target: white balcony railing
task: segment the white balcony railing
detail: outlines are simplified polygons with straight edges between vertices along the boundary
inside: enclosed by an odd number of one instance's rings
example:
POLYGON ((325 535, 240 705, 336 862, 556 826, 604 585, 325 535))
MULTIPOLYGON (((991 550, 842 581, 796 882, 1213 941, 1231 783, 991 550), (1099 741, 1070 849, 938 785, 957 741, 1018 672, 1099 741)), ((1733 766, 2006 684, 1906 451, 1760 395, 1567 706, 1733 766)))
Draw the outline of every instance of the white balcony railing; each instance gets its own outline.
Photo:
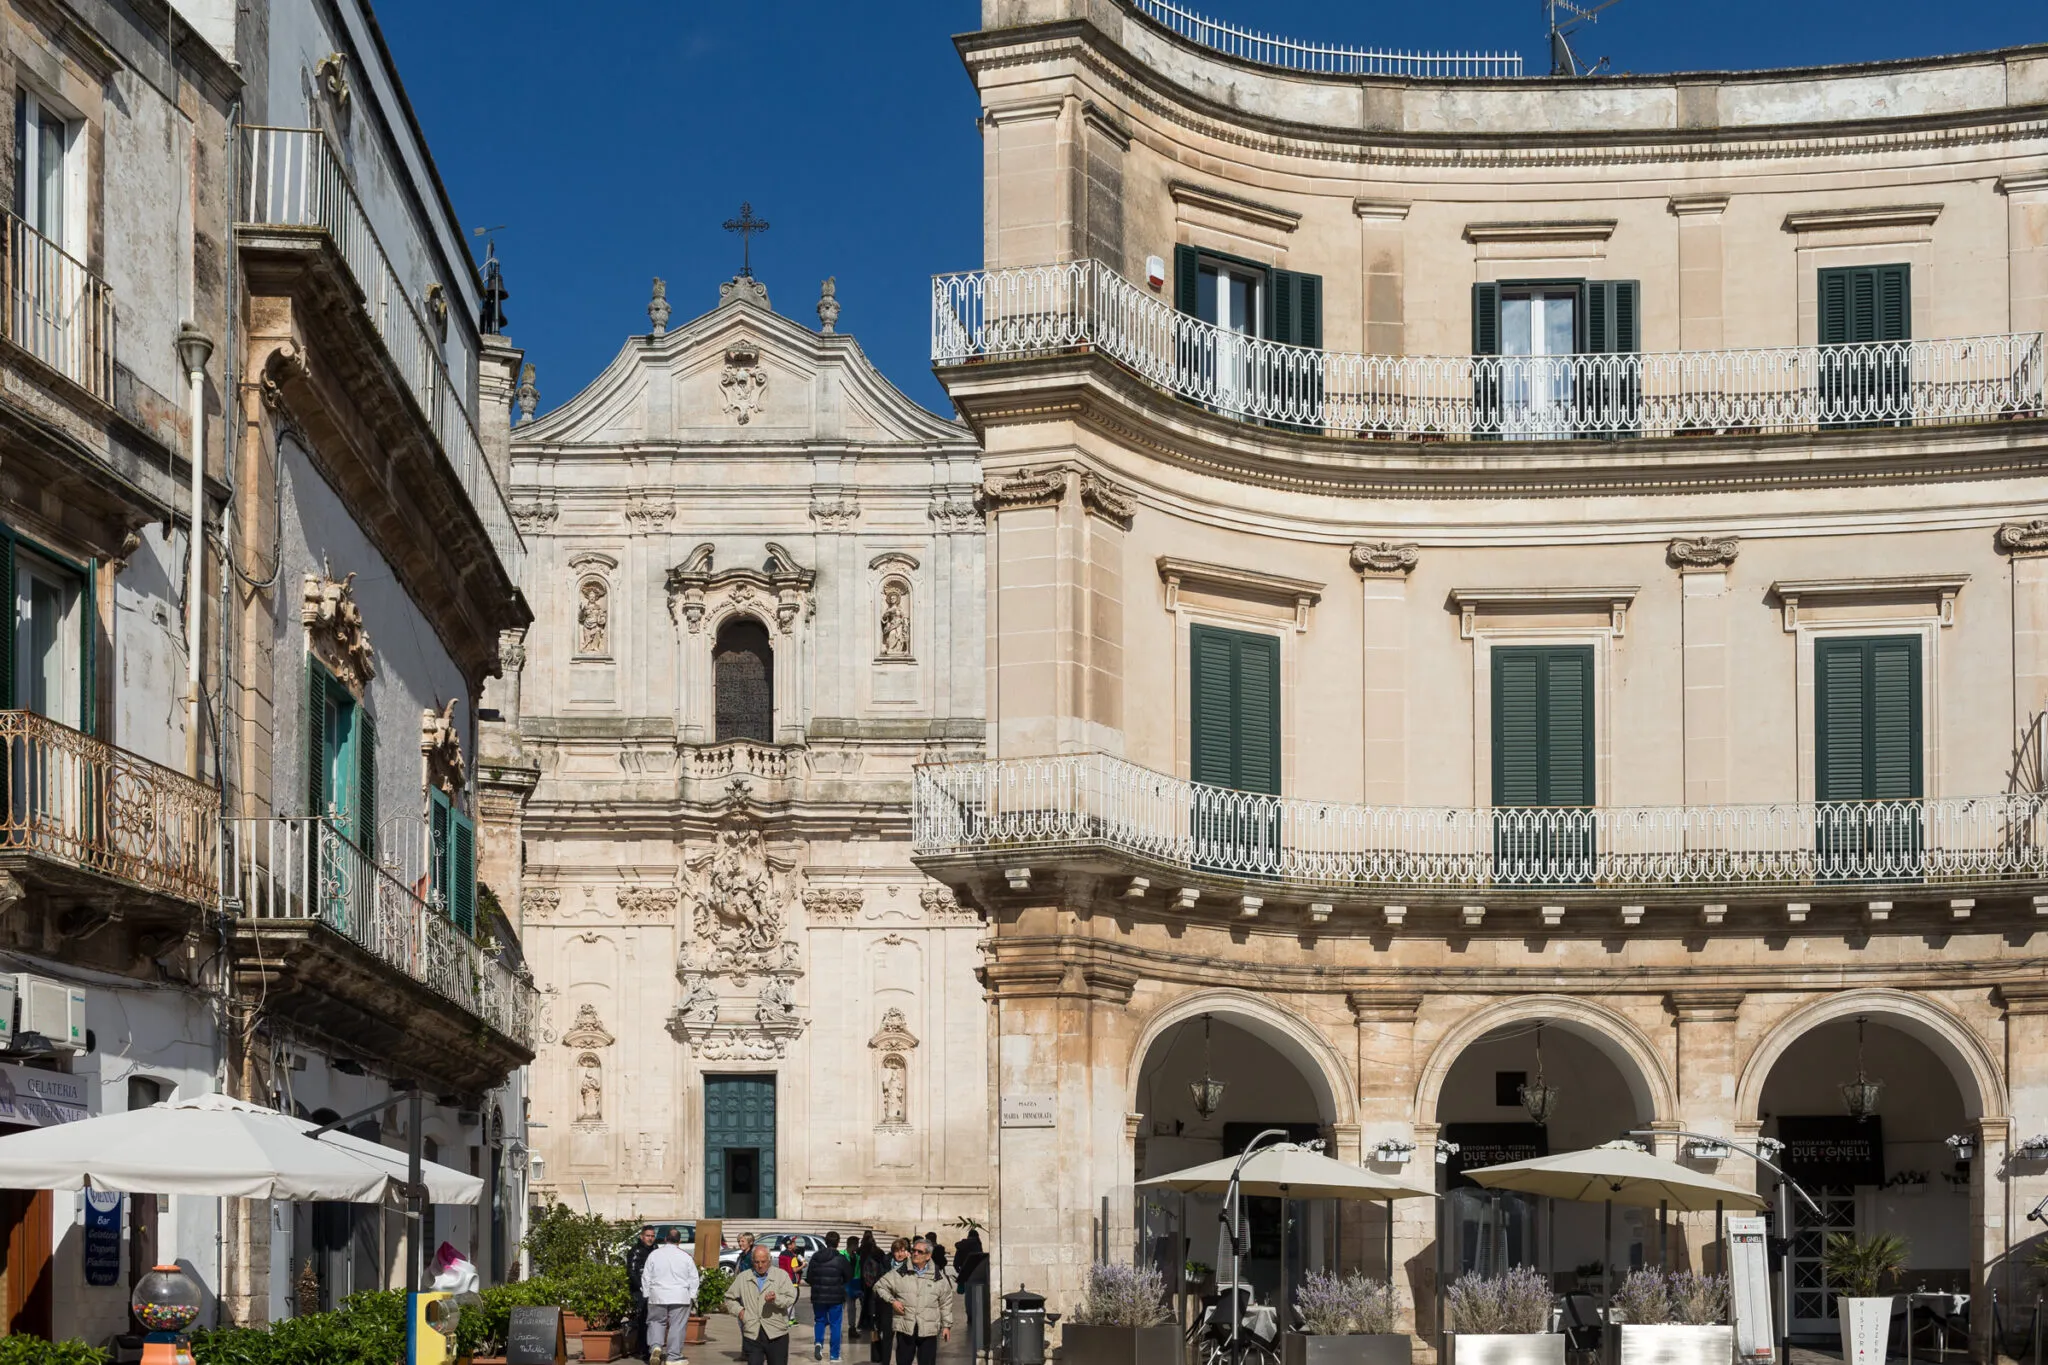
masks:
POLYGON ((1169 0, 1131 0, 1132 8, 1187 40, 1233 57, 1265 65, 1314 73, 1422 78, 1513 78, 1522 75, 1522 59, 1519 54, 1403 52, 1299 41, 1251 31, 1201 16, 1169 0))
POLYGON ((520 1044, 531 1047, 534 989, 424 899, 425 879, 408 884, 395 869, 374 863, 325 819, 306 817, 233 819, 225 823, 222 878, 223 913, 246 920, 316 920, 520 1044))
POLYGON ((915 772, 913 846, 920 857, 984 853, 1021 858, 1061 851, 1119 853, 1166 868, 1360 895, 1414 891, 1476 892, 1489 888, 1635 891, 1800 889, 1839 884, 1981 884, 2048 878, 2048 795, 2025 794, 1898 801, 1663 807, 1536 808, 1378 807, 1249 794, 1191 783, 1097 753, 928 765, 915 772))
POLYGON ((347 174, 321 130, 253 127, 245 128, 247 176, 243 194, 242 221, 254 225, 317 228, 329 234, 364 296, 366 310, 390 357, 426 417, 510 577, 519 580, 524 548, 503 493, 487 461, 463 395, 451 381, 438 341, 421 314, 422 305, 395 272, 370 223, 347 174))
POLYGON ((113 401, 115 314, 112 289, 71 255, 16 216, 0 210, 5 225, 4 253, 0 253, 0 299, 4 299, 5 314, 0 317, 0 336, 106 404, 113 401))
POLYGON ((1094 349, 1170 393, 1238 419, 1358 437, 1419 440, 1548 439, 1806 431, 1834 427, 1976 422, 2042 415, 2044 366, 2041 333, 1845 345, 1573 356, 1382 356, 1304 348, 1249 337, 1192 318, 1091 259, 1056 265, 942 275, 933 279, 932 358, 940 366, 1094 349))

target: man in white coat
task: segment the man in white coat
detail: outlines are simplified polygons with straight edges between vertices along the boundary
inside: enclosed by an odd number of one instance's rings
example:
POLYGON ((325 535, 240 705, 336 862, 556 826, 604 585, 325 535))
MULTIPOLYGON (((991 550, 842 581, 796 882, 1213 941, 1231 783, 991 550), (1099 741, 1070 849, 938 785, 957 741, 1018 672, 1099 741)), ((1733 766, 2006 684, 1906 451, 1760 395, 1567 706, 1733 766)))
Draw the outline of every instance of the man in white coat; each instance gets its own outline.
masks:
POLYGON ((692 1256, 683 1248, 681 1228, 671 1228, 666 1241, 649 1255, 642 1273, 641 1287, 647 1301, 647 1337, 649 1365, 687 1365, 681 1354, 687 1320, 695 1308, 699 1284, 699 1270, 692 1256))

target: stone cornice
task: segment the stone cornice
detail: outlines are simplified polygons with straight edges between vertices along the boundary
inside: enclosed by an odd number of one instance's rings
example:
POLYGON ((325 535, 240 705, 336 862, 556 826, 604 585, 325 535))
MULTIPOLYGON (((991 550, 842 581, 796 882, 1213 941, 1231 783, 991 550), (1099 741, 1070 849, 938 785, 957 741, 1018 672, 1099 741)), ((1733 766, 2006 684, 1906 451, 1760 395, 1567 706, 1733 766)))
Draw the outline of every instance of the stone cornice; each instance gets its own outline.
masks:
POLYGON ((1300 212, 1255 201, 1233 193, 1177 179, 1169 182, 1168 191, 1175 203, 1184 207, 1193 207, 1291 234, 1298 226, 1303 216, 1300 212))
POLYGON ((1848 229, 1931 225, 1941 213, 1943 206, 1937 203, 1798 211, 1786 214, 1782 229, 1790 234, 1848 229))
POLYGON ((1485 242, 1530 242, 1605 241, 1611 237, 1618 224, 1616 219, 1586 219, 1581 220, 1527 221, 1496 221, 1467 223, 1463 230, 1463 239, 1474 244, 1485 242))
POLYGON ((1156 562, 1157 571, 1166 588, 1166 608, 1170 611, 1177 609, 1179 592, 1189 587, 1219 595, 1275 602, 1295 608, 1298 629, 1306 629, 1307 610, 1319 602, 1325 584, 1233 566, 1203 563, 1171 556, 1160 556, 1156 562))
POLYGON ((1773 581, 1767 592, 1782 605, 1784 630, 1788 633, 1798 628, 1800 607, 1820 599, 1856 599, 1903 603, 1921 603, 1933 605, 1941 626, 1954 625, 1954 601, 1972 575, 1962 574, 1923 574, 1773 581))
POLYGON ((1686 1022, 1733 1022, 1748 992, 1740 989, 1704 987, 1671 990, 1666 997, 1668 1007, 1679 1020, 1686 1022))

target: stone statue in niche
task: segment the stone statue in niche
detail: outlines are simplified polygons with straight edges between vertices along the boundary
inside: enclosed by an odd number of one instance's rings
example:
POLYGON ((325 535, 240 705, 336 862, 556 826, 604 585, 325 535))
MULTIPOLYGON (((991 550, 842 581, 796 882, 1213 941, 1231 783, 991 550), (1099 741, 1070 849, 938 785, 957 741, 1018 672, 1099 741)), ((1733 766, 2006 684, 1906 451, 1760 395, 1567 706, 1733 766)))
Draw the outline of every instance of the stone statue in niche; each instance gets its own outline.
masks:
POLYGON ((597 1122, 602 1120, 602 1069, 598 1059, 593 1053, 585 1053, 578 1059, 579 1077, 579 1122, 597 1122))
POLYGON ((890 1054, 883 1062, 881 1095, 882 1123, 887 1126, 907 1125, 907 1069, 901 1054, 890 1054))
POLYGON ((577 617, 578 627, 578 652, 587 655, 601 655, 606 653, 608 622, 608 603, 605 585, 600 580, 590 579, 582 585, 577 617))
POLYGON ((789 983, 780 977, 770 977, 764 984, 759 994, 756 1011, 756 1020, 760 1023, 777 1023, 789 1021, 795 1017, 796 1007, 789 983))
POLYGON ((907 658, 911 656, 911 634, 906 589, 898 582, 892 581, 883 588, 884 604, 880 619, 881 652, 884 657, 907 658))
POLYGON ((702 977, 693 977, 687 994, 681 1006, 681 1012, 685 1021, 692 1023, 716 1024, 719 1014, 719 1002, 717 994, 702 977))

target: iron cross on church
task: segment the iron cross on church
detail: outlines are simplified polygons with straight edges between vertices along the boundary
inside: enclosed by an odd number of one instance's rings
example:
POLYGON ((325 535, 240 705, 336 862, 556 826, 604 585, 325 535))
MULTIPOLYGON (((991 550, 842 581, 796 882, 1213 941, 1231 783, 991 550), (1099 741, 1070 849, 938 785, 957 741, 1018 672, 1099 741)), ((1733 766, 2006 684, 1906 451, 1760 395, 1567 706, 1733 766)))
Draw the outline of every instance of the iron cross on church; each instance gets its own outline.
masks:
POLYGON ((739 217, 724 221, 724 230, 741 234, 743 245, 743 258, 742 277, 751 278, 750 257, 751 238, 754 234, 767 231, 770 226, 769 221, 753 217, 750 202, 743 202, 739 217))

